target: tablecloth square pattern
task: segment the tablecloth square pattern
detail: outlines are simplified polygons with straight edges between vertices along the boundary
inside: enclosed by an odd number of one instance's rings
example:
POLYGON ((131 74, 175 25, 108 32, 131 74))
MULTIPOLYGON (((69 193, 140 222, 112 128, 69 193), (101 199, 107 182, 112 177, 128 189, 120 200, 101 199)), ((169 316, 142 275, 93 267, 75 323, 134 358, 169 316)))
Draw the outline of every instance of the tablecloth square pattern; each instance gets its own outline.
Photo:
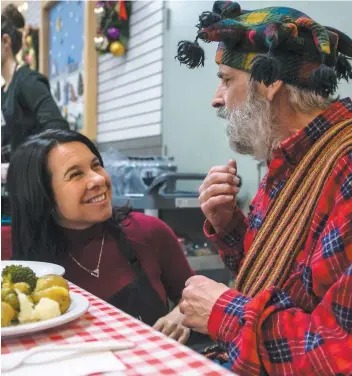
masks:
POLYGON ((126 368, 123 374, 129 376, 181 375, 188 376, 225 376, 233 374, 189 349, 168 338, 141 322, 133 318, 77 286, 70 284, 70 290, 86 297, 90 303, 89 311, 79 319, 65 325, 42 332, 12 339, 2 339, 1 353, 3 354, 26 350, 38 345, 74 343, 82 343, 92 341, 102 341, 114 339, 121 340, 128 340, 136 343, 136 348, 116 353, 117 357, 125 364, 126 368))

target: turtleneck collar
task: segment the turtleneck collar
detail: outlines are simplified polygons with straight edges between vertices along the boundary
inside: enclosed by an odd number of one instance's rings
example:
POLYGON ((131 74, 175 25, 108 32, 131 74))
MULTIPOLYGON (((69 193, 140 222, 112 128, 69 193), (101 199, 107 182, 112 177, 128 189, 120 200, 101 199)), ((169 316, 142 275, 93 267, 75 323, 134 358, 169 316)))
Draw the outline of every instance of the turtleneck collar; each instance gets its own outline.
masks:
POLYGON ((69 249, 70 247, 79 245, 81 248, 87 245, 97 238, 101 238, 103 230, 103 223, 98 223, 86 229, 81 230, 71 229, 61 227, 63 234, 69 245, 69 249))

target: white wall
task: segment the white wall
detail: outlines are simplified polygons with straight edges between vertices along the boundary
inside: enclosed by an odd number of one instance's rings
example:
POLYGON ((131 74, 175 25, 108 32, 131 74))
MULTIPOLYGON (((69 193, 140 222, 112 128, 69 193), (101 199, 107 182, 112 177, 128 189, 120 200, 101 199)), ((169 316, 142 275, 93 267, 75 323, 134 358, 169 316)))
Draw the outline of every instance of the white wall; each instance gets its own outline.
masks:
POLYGON ((24 12, 24 16, 27 24, 32 26, 39 27, 40 25, 40 17, 41 5, 41 1, 27 1, 28 5, 28 9, 24 12))
POLYGON ((164 16, 163 7, 164 3, 160 1, 139 1, 132 4, 131 26, 130 30, 131 34, 128 53, 122 57, 116 57, 110 54, 99 57, 98 74, 98 118, 97 141, 100 143, 160 135, 161 129, 162 91, 163 69, 163 26, 164 16))
MULTIPOLYGON (((200 42, 204 48, 206 56, 205 67, 191 70, 184 66, 180 66, 174 59, 178 41, 185 39, 194 40, 196 29, 194 25, 198 22, 198 17, 203 11, 212 9, 213 2, 209 1, 169 1, 165 4, 171 11, 170 30, 165 32, 164 100, 163 105, 163 144, 167 146, 167 154, 174 157, 180 171, 189 172, 207 172, 212 165, 225 164, 232 156, 237 158, 239 174, 243 177, 244 185, 241 191, 240 197, 245 200, 252 197, 256 193, 258 183, 256 163, 251 157, 236 155, 229 148, 224 126, 224 122, 216 117, 215 110, 211 108, 210 102, 218 82, 216 75, 217 67, 214 61, 216 47, 216 43, 206 44, 200 42)), ((268 6, 283 5, 300 9, 321 23, 338 28, 352 37, 352 23, 350 19, 352 12, 352 2, 292 1, 239 1, 243 9, 254 9, 268 6)), ((345 83, 341 85, 341 96, 352 96, 352 84, 345 83)))

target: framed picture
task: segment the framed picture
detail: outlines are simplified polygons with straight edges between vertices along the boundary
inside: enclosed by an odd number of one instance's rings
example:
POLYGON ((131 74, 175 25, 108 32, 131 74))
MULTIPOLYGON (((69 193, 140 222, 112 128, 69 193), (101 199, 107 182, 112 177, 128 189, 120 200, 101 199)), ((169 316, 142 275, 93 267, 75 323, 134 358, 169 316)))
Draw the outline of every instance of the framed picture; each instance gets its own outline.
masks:
POLYGON ((94 46, 94 39, 96 31, 96 17, 94 12, 95 1, 41 1, 41 23, 39 44, 40 48, 39 59, 39 70, 49 78, 52 93, 63 115, 69 123, 71 128, 84 134, 92 140, 96 140, 97 104, 97 53, 94 46))

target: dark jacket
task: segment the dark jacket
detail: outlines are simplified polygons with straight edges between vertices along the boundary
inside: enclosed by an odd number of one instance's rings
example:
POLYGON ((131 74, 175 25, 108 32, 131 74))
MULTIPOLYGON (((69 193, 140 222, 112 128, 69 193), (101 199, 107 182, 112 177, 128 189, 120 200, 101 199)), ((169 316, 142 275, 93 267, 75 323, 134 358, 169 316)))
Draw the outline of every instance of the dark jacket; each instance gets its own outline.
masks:
POLYGON ((62 116, 51 94, 48 80, 43 75, 24 66, 15 71, 11 82, 6 92, 2 91, 2 96, 1 101, 3 117, 1 134, 2 156, 2 163, 8 162, 12 152, 31 135, 38 133, 49 128, 59 128, 68 129, 69 126, 67 122, 62 116))

